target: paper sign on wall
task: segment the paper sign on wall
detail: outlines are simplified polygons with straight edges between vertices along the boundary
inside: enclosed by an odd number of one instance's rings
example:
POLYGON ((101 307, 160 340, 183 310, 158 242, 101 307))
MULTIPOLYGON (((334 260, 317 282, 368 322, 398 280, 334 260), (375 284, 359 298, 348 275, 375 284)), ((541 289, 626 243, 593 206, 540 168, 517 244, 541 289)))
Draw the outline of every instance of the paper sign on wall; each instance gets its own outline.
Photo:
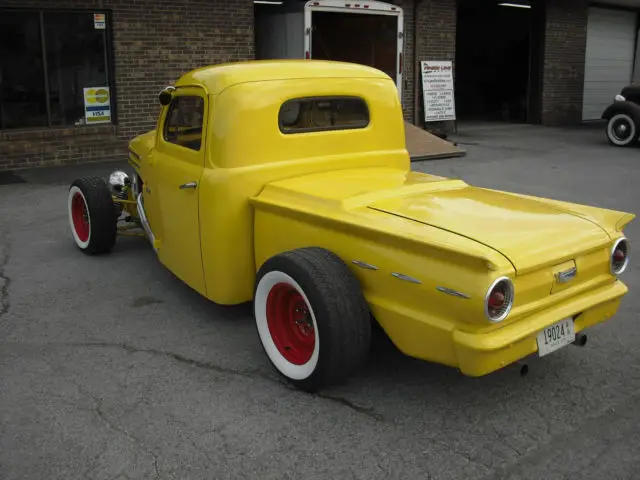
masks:
POLYGON ((425 122, 447 121, 456 119, 452 61, 422 61, 421 64, 423 87, 423 91, 425 118, 425 122))
POLYGON ((84 88, 84 96, 85 118, 87 124, 108 123, 111 121, 110 98, 109 87, 91 87, 89 88, 84 88))
POLYGON ((93 15, 94 19, 94 28, 97 29, 105 29, 106 27, 106 23, 105 14, 95 14, 93 15))

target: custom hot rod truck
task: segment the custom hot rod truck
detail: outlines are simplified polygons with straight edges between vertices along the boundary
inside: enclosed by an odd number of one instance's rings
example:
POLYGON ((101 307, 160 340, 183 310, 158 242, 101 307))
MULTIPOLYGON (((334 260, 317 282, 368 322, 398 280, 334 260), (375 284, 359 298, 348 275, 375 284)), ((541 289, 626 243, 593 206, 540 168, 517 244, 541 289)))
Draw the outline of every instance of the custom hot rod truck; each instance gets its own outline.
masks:
POLYGON ((372 323, 377 322, 400 351, 409 356, 454 367, 469 376, 483 376, 534 354, 542 356, 571 343, 585 344, 583 330, 614 315, 627 288, 618 278, 628 265, 629 244, 622 231, 634 214, 470 186, 466 182, 412 171, 405 143, 403 114, 394 81, 381 71, 360 65, 320 61, 251 61, 207 67, 190 72, 160 93, 161 112, 155 129, 130 141, 132 175, 116 170, 107 181, 97 178, 77 179, 70 187, 68 201, 70 227, 77 247, 90 255, 111 251, 118 234, 138 233, 147 237, 162 264, 210 301, 230 305, 253 301, 256 328, 265 353, 277 371, 300 389, 312 391, 347 379, 368 355, 372 323))

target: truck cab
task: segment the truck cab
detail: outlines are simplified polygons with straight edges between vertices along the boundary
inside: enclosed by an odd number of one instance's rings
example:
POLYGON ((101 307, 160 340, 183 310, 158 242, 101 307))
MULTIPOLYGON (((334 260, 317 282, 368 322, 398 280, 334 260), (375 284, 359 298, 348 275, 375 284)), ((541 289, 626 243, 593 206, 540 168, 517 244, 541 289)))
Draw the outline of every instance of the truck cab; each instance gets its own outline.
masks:
POLYGON ((290 60, 257 62, 244 65, 226 65, 196 70, 160 94, 162 107, 155 130, 133 140, 130 145, 132 162, 143 185, 144 208, 160 261, 191 287, 217 303, 236 304, 251 300, 256 268, 252 200, 267 184, 281 179, 319 172, 381 166, 407 171, 410 159, 405 147, 402 112, 395 86, 388 76, 373 68, 349 64, 290 60))

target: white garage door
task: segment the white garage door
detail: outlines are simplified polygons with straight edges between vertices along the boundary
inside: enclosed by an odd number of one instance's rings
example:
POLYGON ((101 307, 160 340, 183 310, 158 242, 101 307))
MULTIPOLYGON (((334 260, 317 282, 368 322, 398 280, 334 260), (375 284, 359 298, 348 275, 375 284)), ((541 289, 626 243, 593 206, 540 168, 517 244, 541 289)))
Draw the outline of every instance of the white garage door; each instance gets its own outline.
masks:
POLYGON ((584 87, 583 114, 583 120, 590 120, 599 119, 603 111, 612 101, 614 96, 625 86, 631 82, 635 52, 636 38, 636 13, 628 11, 599 8, 590 8, 588 21, 584 87))

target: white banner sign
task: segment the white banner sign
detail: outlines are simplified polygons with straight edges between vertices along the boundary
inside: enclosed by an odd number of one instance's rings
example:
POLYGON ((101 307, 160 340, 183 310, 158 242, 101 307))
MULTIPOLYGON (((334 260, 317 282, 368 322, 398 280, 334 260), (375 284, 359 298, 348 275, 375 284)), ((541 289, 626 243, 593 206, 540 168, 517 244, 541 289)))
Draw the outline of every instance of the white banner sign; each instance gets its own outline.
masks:
POLYGON ((451 61, 421 61, 425 118, 425 122, 447 121, 456 119, 453 74, 453 67, 451 61))

